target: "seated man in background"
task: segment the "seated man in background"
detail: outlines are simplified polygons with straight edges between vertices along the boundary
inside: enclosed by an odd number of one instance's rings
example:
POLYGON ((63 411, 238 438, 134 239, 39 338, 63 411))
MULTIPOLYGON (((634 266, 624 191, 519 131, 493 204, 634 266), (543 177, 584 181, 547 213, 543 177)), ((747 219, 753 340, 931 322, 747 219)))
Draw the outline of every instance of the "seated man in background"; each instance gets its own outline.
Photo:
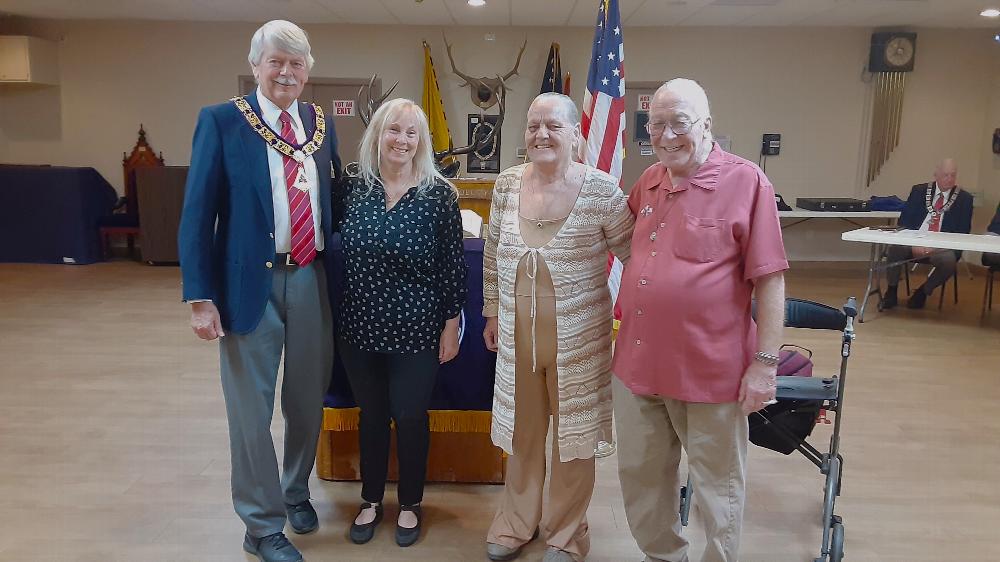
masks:
MULTIPOLYGON (((940 162, 935 169, 934 181, 913 186, 898 223, 905 229, 937 232, 970 233, 973 208, 972 196, 957 186, 957 164, 950 158, 940 162)), ((891 246, 888 251, 888 262, 927 258, 934 270, 925 283, 914 292, 907 304, 908 308, 916 309, 923 308, 927 297, 937 287, 942 285, 954 274, 961 251, 943 250, 921 247, 891 246)), ((883 310, 897 306, 897 289, 902 265, 887 268, 888 288, 882 304, 883 310)))
MULTIPOLYGON (((995 214, 987 228, 987 234, 1000 235, 1000 204, 998 204, 995 214)), ((984 253, 982 256, 982 264, 987 267, 1000 268, 1000 254, 990 253, 984 253)))

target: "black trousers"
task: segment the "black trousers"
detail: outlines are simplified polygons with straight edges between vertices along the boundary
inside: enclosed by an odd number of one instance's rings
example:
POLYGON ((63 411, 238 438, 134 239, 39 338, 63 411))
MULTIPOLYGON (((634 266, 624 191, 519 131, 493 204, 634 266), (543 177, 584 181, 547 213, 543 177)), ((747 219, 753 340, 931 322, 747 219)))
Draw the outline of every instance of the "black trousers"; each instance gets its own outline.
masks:
POLYGON ((354 397, 360 409, 359 427, 362 488, 362 499, 367 502, 382 502, 387 478, 390 441, 390 419, 395 421, 397 436, 397 454, 399 465, 398 501, 402 506, 421 503, 426 476, 429 441, 429 425, 428 410, 439 366, 437 348, 406 354, 392 354, 364 351, 341 339, 338 348, 354 397))

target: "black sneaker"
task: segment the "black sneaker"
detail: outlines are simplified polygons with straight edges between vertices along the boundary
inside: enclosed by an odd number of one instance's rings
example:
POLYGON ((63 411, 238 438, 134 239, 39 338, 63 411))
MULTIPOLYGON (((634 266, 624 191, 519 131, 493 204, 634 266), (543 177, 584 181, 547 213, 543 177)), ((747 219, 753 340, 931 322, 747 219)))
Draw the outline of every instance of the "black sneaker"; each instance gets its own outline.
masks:
POLYGON ((256 556, 262 562, 302 562, 303 558, 301 554, 291 542, 287 538, 284 534, 279 532, 262 538, 255 538, 246 533, 244 541, 243 548, 246 552, 256 556))
POLYGON ((318 527, 318 516, 310 501, 306 501, 293 505, 286 504, 286 511, 289 523, 296 534, 306 534, 315 531, 318 527))

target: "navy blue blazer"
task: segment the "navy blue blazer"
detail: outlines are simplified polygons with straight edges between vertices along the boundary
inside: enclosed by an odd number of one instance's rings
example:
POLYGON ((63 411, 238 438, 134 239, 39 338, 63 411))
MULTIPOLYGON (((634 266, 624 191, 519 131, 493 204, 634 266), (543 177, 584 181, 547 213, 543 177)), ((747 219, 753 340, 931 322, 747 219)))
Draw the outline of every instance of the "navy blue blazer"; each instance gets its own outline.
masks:
MULTIPOLYGON (((178 239, 183 286, 183 300, 211 299, 217 305, 224 330, 243 335, 254 330, 262 317, 270 293, 273 269, 266 265, 275 263, 274 214, 271 183, 266 151, 271 150, 257 132, 252 129, 232 101, 203 108, 199 115, 194 137, 178 239)), ((318 170, 321 225, 326 245, 332 240, 331 171, 339 180, 341 168, 333 119, 326 118, 327 133, 323 145, 313 155, 318 170)), ((311 137, 316 127, 311 104, 300 103, 299 109, 307 137, 311 137)), ((244 97, 257 114, 262 114, 254 94, 244 97)))
MULTIPOLYGON (((973 211, 973 198, 967 191, 961 190, 951 208, 945 213, 941 223, 941 232, 963 233, 970 234, 973 211)), ((923 183, 912 186, 911 192, 901 213, 899 224, 907 229, 914 230, 919 229, 927 215, 926 201, 927 183, 923 183)), ((957 257, 961 257, 962 251, 955 251, 957 257)))
MULTIPOLYGON (((973 198, 967 191, 961 190, 952 206, 945 214, 942 220, 941 227, 941 232, 963 233, 968 234, 971 230, 971 226, 973 210, 973 198)), ((899 224, 905 228, 913 230, 919 229, 927 215, 926 200, 927 183, 913 185, 911 192, 901 213, 899 224)))

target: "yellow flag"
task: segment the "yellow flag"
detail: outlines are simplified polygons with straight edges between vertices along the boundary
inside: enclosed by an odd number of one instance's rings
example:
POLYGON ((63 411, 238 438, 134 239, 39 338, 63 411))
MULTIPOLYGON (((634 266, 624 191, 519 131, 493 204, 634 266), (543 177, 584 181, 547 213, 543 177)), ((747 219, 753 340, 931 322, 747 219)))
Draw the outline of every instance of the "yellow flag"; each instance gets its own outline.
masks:
POLYGON ((430 52, 430 48, 427 42, 423 42, 424 56, 424 74, 422 98, 422 107, 428 118, 431 137, 434 150, 439 152, 449 148, 451 137, 437 80, 430 52))

